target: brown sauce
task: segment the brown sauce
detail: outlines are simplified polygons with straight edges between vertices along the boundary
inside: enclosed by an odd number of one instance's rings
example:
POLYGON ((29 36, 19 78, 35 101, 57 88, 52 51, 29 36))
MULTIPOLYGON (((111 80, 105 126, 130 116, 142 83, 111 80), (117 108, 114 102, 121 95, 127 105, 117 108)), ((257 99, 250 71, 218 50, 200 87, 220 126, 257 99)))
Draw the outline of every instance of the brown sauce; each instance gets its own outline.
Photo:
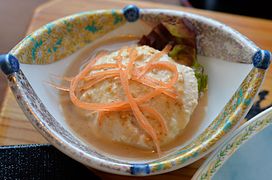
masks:
MULTIPOLYGON (((99 128, 97 131, 93 131, 93 123, 88 123, 92 120, 83 115, 77 107, 75 107, 69 99, 68 93, 60 93, 61 102, 62 102, 61 106, 63 110, 65 116, 66 122, 70 128, 81 140, 90 145, 96 149, 100 152, 124 159, 133 160, 148 160, 155 159, 159 156, 154 151, 150 150, 145 150, 121 143, 112 141, 105 138, 102 136, 104 135, 99 132, 99 128)), ((196 108, 192 116, 190 121, 182 133, 174 140, 170 143, 165 146, 160 147, 164 155, 173 151, 178 147, 180 147, 186 143, 193 138, 201 125, 204 118, 206 106, 207 106, 207 92, 205 92, 203 96, 199 99, 199 103, 196 108)), ((125 37, 120 37, 109 39, 100 42, 95 44, 94 45, 83 50, 71 64, 64 75, 68 77, 76 75, 80 70, 83 65, 86 64, 86 61, 96 54, 99 51, 104 50, 100 47, 108 48, 106 46, 114 45, 114 50, 118 49, 125 43, 129 41, 133 44, 132 41, 138 39, 133 36, 127 36, 125 37)))

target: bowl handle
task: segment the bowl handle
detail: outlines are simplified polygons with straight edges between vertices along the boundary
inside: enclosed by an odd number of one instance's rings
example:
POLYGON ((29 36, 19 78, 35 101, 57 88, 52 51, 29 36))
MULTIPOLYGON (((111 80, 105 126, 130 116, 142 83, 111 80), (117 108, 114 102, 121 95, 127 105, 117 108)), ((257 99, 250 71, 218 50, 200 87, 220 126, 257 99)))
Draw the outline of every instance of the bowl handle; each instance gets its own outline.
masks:
POLYGON ((254 55, 252 59, 254 67, 266 70, 269 66, 271 62, 272 59, 271 52, 270 52, 267 50, 258 50, 254 55))
POLYGON ((7 75, 9 75, 15 72, 18 72, 20 70, 20 66, 19 62, 17 58, 10 54, 1 54, 0 57, 0 67, 3 72, 7 75))

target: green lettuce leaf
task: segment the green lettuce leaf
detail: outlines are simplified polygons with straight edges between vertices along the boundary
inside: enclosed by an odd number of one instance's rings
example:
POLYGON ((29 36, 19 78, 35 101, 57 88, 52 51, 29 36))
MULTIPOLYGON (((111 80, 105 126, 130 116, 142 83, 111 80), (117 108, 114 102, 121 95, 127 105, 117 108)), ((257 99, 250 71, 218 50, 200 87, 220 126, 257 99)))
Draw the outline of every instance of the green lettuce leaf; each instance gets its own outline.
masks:
POLYGON ((208 77, 205 73, 204 71, 204 67, 199 63, 197 59, 196 48, 196 34, 186 26, 183 22, 180 22, 176 24, 175 25, 166 23, 164 23, 165 26, 175 39, 175 44, 171 51, 170 51, 168 55, 177 62, 187 66, 192 67, 195 73, 198 83, 198 88, 199 92, 203 92, 207 88, 208 82, 208 77))

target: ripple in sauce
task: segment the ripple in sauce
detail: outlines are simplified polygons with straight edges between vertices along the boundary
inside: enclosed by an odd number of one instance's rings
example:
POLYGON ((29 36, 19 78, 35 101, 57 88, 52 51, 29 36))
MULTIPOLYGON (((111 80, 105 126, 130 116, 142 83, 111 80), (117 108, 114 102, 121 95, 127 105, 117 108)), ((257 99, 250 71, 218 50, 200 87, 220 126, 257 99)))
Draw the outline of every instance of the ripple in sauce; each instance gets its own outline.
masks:
MULTIPOLYGON (((61 105, 65 118, 66 122, 71 130, 75 134, 84 142, 95 148, 98 151, 104 154, 108 154, 114 157, 131 160, 150 160, 158 158, 157 153, 152 150, 147 150, 134 147, 121 143, 112 141, 107 139, 103 137, 103 134, 99 132, 99 129, 92 127, 94 123, 90 123, 92 119, 85 117, 77 107, 73 105, 69 98, 69 94, 64 92, 60 92, 61 105), (96 129, 95 131, 92 129, 96 129)), ((108 51, 112 51, 117 50, 126 45, 136 45, 139 37, 127 35, 129 36, 121 36, 101 41, 83 50, 76 58, 71 64, 63 75, 67 77, 76 75, 88 61, 91 58, 98 52, 107 50, 108 51)), ((207 105, 207 90, 200 98, 197 106, 188 124, 182 133, 174 140, 165 146, 161 146, 161 149, 164 155, 174 151, 178 147, 180 147, 186 143, 194 137, 202 123, 205 113, 207 105)))

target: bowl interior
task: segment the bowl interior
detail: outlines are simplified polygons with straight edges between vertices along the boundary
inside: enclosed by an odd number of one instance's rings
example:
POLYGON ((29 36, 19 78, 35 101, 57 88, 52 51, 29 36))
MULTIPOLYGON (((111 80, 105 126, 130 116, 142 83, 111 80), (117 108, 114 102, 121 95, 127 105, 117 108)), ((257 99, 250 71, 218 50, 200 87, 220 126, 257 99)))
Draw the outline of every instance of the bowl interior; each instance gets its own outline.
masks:
MULTIPOLYGON (((151 27, 140 21, 133 23, 129 23, 117 29, 110 32, 69 56, 63 59, 53 63, 40 65, 34 64, 22 64, 21 68, 33 88, 50 113, 59 123, 79 140, 86 144, 67 124, 62 108, 60 106, 61 101, 59 97, 58 91, 51 87, 45 82, 56 82, 52 75, 56 75, 62 77, 64 75, 71 63, 75 61, 83 63, 85 59, 82 56, 83 52, 87 51, 96 44, 109 38, 121 35, 132 34, 137 36, 141 36, 148 33, 151 29, 151 27)), ((204 67, 209 78, 208 83, 207 100, 207 104, 204 110, 205 112, 203 117, 192 124, 188 125, 193 129, 193 133, 187 136, 183 144, 175 149, 179 149, 186 144, 190 143, 193 139, 203 132, 216 117, 220 112, 242 82, 243 80, 252 68, 252 64, 246 64, 227 61, 216 58, 200 56, 199 54, 198 58, 200 62, 204 67)), ((113 45, 105 46, 102 49, 117 50, 122 46, 128 44, 128 43, 118 43, 113 45)), ((115 157, 116 158, 131 162, 139 162, 148 161, 145 159, 131 159, 123 156, 115 157)), ((100 153, 105 154, 102 149, 96 149, 100 153)), ((95 148, 89 143, 89 148, 95 148)), ((135 43, 133 40, 129 43, 135 43)))

